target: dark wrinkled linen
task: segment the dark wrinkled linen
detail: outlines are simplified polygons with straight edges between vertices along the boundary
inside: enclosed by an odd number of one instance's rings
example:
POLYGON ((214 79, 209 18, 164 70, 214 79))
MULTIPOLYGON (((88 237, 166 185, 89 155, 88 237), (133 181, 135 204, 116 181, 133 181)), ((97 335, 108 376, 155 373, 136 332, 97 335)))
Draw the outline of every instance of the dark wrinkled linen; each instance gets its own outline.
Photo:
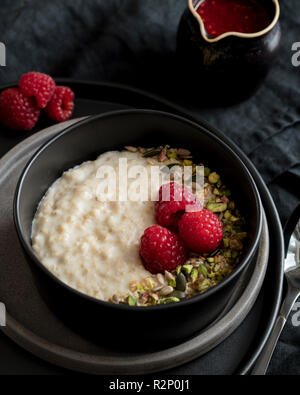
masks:
MULTIPOLYGON (((227 108, 204 108, 193 98, 178 89, 177 81, 184 77, 176 72, 176 33, 180 17, 186 5, 186 0, 27 0, 2 0, 0 10, 0 40, 7 45, 7 68, 0 68, 0 83, 7 83, 18 79, 19 75, 33 69, 59 77, 72 77, 81 79, 114 81, 134 85, 163 95, 190 108, 194 113, 207 120, 236 142, 256 165, 271 191, 283 222, 287 219, 300 199, 299 185, 300 173, 300 68, 293 67, 291 61, 293 42, 300 41, 300 4, 298 0, 281 1, 282 13, 281 20, 283 32, 281 55, 261 89, 249 100, 227 108)), ((269 370, 270 374, 296 374, 300 372, 300 329, 293 327, 290 320, 277 347, 269 370)), ((191 373, 197 374, 196 362, 191 369, 191 373)))

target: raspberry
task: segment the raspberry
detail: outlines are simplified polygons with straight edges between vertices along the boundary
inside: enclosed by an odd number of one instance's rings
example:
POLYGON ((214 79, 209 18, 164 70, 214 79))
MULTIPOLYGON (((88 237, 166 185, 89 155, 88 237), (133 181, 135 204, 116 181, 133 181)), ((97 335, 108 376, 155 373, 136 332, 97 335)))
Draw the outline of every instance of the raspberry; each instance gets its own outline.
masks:
POLYGON ((170 182, 172 183, 162 185, 159 191, 159 201, 179 201, 184 203, 185 205, 194 203, 196 199, 192 191, 185 187, 174 182, 170 182))
POLYGON ((155 216, 156 222, 160 225, 175 231, 177 229, 178 223, 182 215, 184 214, 185 206, 183 202, 173 201, 167 202, 161 201, 163 202, 157 202, 155 206, 155 216))
POLYGON ((74 108, 74 102, 73 102, 75 95, 73 91, 69 87, 61 86, 57 86, 54 93, 52 98, 48 104, 45 110, 49 117, 54 120, 59 122, 63 122, 69 119, 72 115, 74 108))
POLYGON ((200 254, 212 252, 218 248, 223 238, 223 230, 222 223, 216 215, 208 210, 204 209, 199 212, 190 212, 183 215, 180 220, 178 226, 179 230, 179 234, 182 239, 190 250, 200 254))
POLYGON ((176 183, 163 184, 159 191, 159 200, 155 206, 155 216, 157 223, 163 226, 175 231, 178 225, 178 222, 183 214, 187 211, 200 211, 202 208, 200 204, 196 199, 193 193, 188 189, 176 183))
POLYGON ((37 107, 41 109, 45 108, 51 99, 54 93, 56 85, 53 79, 49 76, 45 74, 37 72, 30 72, 25 74, 20 78, 19 82, 19 86, 21 90, 24 95, 30 98, 34 97, 36 99, 37 107))
POLYGON ((31 130, 35 125, 39 119, 40 111, 37 107, 36 109, 35 101, 31 98, 24 96, 19 88, 9 88, 2 92, 0 96, 0 120, 7 126, 12 129, 17 130, 31 130))
POLYGON ((141 239, 140 250, 140 255, 143 261, 145 269, 153 274, 162 273, 166 270, 170 271, 183 264, 187 258, 187 251, 183 243, 177 235, 169 230, 160 226, 156 225, 145 230, 144 234, 141 239))

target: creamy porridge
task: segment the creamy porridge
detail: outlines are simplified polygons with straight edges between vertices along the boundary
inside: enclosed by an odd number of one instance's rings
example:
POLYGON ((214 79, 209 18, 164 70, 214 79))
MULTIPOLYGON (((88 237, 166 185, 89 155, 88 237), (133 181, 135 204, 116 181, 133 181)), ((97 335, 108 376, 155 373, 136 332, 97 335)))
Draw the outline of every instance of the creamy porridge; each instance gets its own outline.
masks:
MULTIPOLYGON (((95 178, 99 167, 109 164, 118 172, 119 158, 127 158, 128 167, 142 165, 149 173, 151 166, 145 158, 133 152, 109 152, 102 155, 95 161, 85 163, 64 173, 62 177, 50 188, 40 205, 33 223, 32 243, 34 251, 45 266, 60 279, 72 287, 84 293, 102 300, 107 300, 115 294, 128 293, 129 285, 132 281, 140 281, 149 275, 142 264, 139 255, 139 242, 144 230, 155 223, 153 215, 154 202, 129 201, 125 202, 114 201, 110 202, 99 201, 97 189, 106 181, 95 178)), ((134 181, 128 179, 128 190, 134 181)))

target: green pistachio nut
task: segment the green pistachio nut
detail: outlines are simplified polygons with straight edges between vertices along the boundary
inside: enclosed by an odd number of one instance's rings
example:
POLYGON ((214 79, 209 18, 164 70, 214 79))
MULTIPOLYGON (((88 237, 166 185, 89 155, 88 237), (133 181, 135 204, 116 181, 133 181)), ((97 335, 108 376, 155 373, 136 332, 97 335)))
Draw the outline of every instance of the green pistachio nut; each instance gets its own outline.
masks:
POLYGON ((209 168, 205 167, 204 170, 204 176, 207 177, 210 175, 211 171, 209 168))
POLYGON ((167 155, 168 158, 171 159, 176 159, 177 157, 177 153, 175 152, 168 152, 167 155))
POLYGON ((227 204, 225 203, 209 203, 206 208, 214 213, 218 213, 223 212, 226 210, 227 210, 227 204))
POLYGON ((184 265, 183 264, 182 269, 186 274, 190 274, 191 273, 193 269, 193 265, 184 265))
POLYGON ((198 287, 198 291, 200 292, 205 290, 206 289, 210 286, 210 280, 208 279, 206 279, 200 283, 198 287))
POLYGON ((137 298, 135 298, 131 295, 129 295, 128 298, 128 302, 129 306, 136 306, 137 302, 137 298))
POLYGON ((191 279, 193 283, 197 280, 198 276, 198 274, 199 274, 197 269, 193 269, 191 273, 191 279))
POLYGON ((168 285, 174 288, 176 287, 176 279, 171 279, 168 281, 168 285))
POLYGON ((190 160, 185 159, 183 162, 184 166, 192 166, 193 164, 194 163, 190 160))
POLYGON ((160 298, 159 304, 166 304, 175 303, 180 301, 180 299, 176 297, 169 297, 161 299, 160 298))
POLYGON ((199 267, 199 270, 200 274, 201 274, 206 277, 208 276, 208 272, 206 266, 203 264, 202 263, 199 267))
POLYGON ((219 175, 215 172, 211 173, 210 173, 208 177, 208 179, 209 183, 214 184, 218 183, 220 179, 220 175, 219 175))

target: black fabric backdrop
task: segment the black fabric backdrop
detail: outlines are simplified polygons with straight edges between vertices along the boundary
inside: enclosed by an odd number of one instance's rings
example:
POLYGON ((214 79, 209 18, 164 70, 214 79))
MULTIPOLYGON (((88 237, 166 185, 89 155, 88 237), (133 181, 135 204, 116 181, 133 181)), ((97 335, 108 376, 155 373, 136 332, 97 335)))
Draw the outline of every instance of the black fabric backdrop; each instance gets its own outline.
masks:
MULTIPOLYGON (((248 155, 255 164, 269 186, 283 222, 287 219, 300 199, 300 69, 292 66, 292 43, 300 41, 300 2, 296 0, 281 0, 281 19, 283 34, 281 54, 261 89, 248 101, 226 108, 205 108, 195 94, 189 95, 178 90, 177 81, 182 78, 175 68, 176 33, 181 14, 186 6, 187 0, 0 0, 0 40, 7 46, 7 67, 0 68, 0 84, 16 81, 21 74, 31 70, 45 72, 57 77, 71 77, 93 80, 104 80, 129 84, 161 94, 189 108, 231 137, 248 155)), ((289 322, 280 340, 269 370, 269 374, 300 374, 300 331, 289 322)))

